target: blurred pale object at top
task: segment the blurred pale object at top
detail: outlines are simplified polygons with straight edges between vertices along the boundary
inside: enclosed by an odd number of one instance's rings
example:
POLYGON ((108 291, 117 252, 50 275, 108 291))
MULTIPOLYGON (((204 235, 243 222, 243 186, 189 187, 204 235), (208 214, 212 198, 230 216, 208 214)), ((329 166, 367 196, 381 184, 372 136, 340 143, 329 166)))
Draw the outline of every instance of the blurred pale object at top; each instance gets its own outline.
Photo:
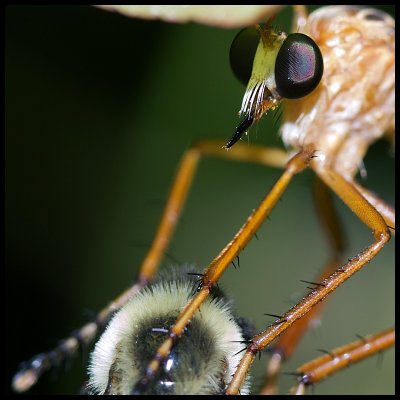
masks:
POLYGON ((160 19, 168 22, 179 23, 193 22, 226 28, 233 28, 255 24, 274 14, 282 8, 282 5, 98 5, 96 6, 109 11, 114 11, 132 17, 148 19, 160 19))

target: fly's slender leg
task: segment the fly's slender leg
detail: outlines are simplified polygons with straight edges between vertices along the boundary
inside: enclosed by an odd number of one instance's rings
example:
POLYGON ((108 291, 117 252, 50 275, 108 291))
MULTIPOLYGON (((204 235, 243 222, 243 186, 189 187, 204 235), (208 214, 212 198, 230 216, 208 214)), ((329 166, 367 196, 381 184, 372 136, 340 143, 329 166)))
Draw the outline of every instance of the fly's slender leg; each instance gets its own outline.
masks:
POLYGON ((81 345, 86 345, 92 342, 101 328, 106 324, 112 313, 122 307, 130 298, 138 293, 153 277, 171 239, 183 207, 201 156, 207 155, 241 161, 253 162, 280 168, 284 167, 288 158, 287 153, 280 149, 269 149, 259 146, 251 146, 238 143, 234 150, 228 152, 223 149, 224 141, 202 141, 190 147, 184 155, 178 168, 174 182, 158 228, 150 249, 140 267, 137 282, 129 288, 98 313, 95 321, 86 324, 81 328, 77 330, 69 337, 61 341, 57 347, 46 353, 38 354, 28 361, 14 377, 12 385, 15 391, 24 392, 34 385, 43 373, 59 365, 66 359, 71 357, 77 352, 81 345))
POLYGON ((251 364, 256 354, 268 345, 294 323, 298 319, 302 317, 320 302, 376 256, 377 254, 390 239, 390 232, 385 221, 378 211, 358 192, 353 183, 346 180, 339 174, 333 170, 327 167, 322 167, 311 163, 311 166, 324 183, 338 195, 342 200, 356 215, 363 223, 372 230, 374 237, 374 242, 359 253, 322 282, 295 306, 287 312, 271 326, 261 333, 253 337, 226 391, 227 394, 237 394, 243 380, 247 374, 251 364))
POLYGON ((307 9, 305 5, 293 5, 294 17, 293 15, 292 27, 291 32, 303 32, 303 28, 305 27, 307 23, 308 13, 307 9))
POLYGON ((327 354, 317 358, 303 365, 296 370, 299 376, 299 383, 290 390, 291 394, 305 394, 306 387, 316 383, 354 363, 356 363, 366 358, 374 355, 394 345, 395 343, 395 329, 391 328, 377 334, 367 336, 344 346, 332 350, 327 354))
POLYGON ((354 182, 354 185, 357 189, 368 201, 382 216, 390 229, 392 234, 395 233, 395 210, 392 206, 388 204, 378 196, 374 193, 365 188, 357 182, 354 182))
POLYGON ((29 361, 27 365, 20 372, 16 374, 13 380, 13 387, 15 391, 22 392, 27 390, 34 385, 41 375, 46 371, 58 365, 65 359, 72 356, 79 348, 81 344, 88 344, 93 340, 100 328, 104 326, 112 313, 124 305, 128 300, 142 289, 153 276, 158 266, 171 237, 187 194, 199 157, 199 151, 190 148, 183 158, 179 169, 153 243, 141 266, 137 281, 133 286, 129 288, 103 309, 98 314, 95 322, 91 322, 87 324, 79 330, 72 336, 64 340, 53 350, 47 353, 39 354, 29 361))
MULTIPOLYGON (((326 233, 331 250, 331 254, 330 259, 319 276, 312 280, 315 282, 320 282, 334 272, 339 266, 340 261, 344 245, 343 231, 340 225, 339 219, 332 201, 332 197, 324 183, 318 178, 314 179, 313 191, 314 203, 323 228, 326 233)), ((280 373, 282 363, 288 359, 296 349, 300 341, 311 325, 321 312, 325 302, 321 302, 314 307, 302 318, 298 320, 279 337, 276 342, 272 351, 270 359, 267 366, 267 371, 265 384, 260 394, 267 395, 276 394, 278 389, 277 384, 280 373)))
POLYGON ((294 156, 288 163, 284 172, 258 207, 253 212, 235 236, 211 263, 204 273, 196 295, 191 299, 182 311, 174 325, 170 329, 168 337, 157 350, 154 357, 149 364, 143 376, 134 389, 133 393, 140 393, 149 383, 154 377, 159 368, 161 363, 169 354, 175 341, 183 334, 186 327, 195 313, 209 294, 213 285, 215 285, 222 274, 228 266, 248 243, 266 218, 271 212, 291 181, 294 175, 304 170, 309 164, 314 154, 314 148, 305 148, 294 156))

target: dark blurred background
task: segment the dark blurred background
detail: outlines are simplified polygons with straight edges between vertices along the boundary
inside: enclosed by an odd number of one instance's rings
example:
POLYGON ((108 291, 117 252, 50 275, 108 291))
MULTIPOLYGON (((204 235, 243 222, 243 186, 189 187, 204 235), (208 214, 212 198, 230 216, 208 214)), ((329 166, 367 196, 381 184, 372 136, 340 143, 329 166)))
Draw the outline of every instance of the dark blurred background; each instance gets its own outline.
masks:
MULTIPOLYGON (((134 281, 138 267, 152 240, 179 159, 192 141, 199 138, 229 138, 238 122, 237 115, 245 88, 231 74, 228 58, 230 44, 238 29, 229 30, 192 24, 178 25, 129 18, 86 6, 9 6, 5 8, 6 36, 5 236, 6 296, 5 318, 6 334, 6 373, 2 380, 7 391, 20 362, 51 348, 134 281)), ((313 174, 306 172, 296 178, 271 216, 240 257, 241 269, 229 268, 220 283, 235 300, 238 313, 250 318, 260 330, 273 321, 262 313, 281 314, 307 289, 300 279, 311 280, 327 258, 328 248, 313 209, 310 187, 313 174)), ((180 223, 162 267, 175 260, 193 264, 200 272, 233 236, 279 175, 280 171, 259 166, 214 159, 203 159, 180 223)), ((374 261, 331 296, 319 328, 310 332, 284 370, 291 371, 304 362, 319 355, 318 348, 330 349, 355 339, 355 335, 376 332, 394 324, 394 239, 374 261)), ((385 353, 381 363, 374 357, 335 376, 314 388, 317 394, 394 394, 394 350, 385 353)), ((363 183, 394 205, 394 157, 388 144, 380 141, 369 152, 365 161, 368 177, 363 183)), ((31 393, 77 393, 85 378, 86 351, 63 369, 45 375, 31 393)), ((371 233, 337 200, 348 238, 347 256, 351 257, 372 241, 371 233)), ((273 118, 270 114, 250 134, 250 143, 282 147, 273 118)), ((265 357, 254 363, 255 390, 261 379, 267 361, 265 357)), ((291 10, 286 8, 277 21, 289 30, 291 10)), ((294 384, 294 377, 282 376, 281 381, 284 393, 294 384)))

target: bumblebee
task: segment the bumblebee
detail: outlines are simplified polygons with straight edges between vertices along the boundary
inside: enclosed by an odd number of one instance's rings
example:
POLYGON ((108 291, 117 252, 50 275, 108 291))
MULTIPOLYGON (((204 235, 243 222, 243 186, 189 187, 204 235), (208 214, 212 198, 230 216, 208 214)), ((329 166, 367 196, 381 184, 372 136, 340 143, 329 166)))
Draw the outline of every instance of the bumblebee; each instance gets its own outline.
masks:
MULTIPOLYGON (((98 341, 91 356, 88 371, 89 376, 88 389, 91 394, 135 394, 134 388, 159 345, 166 339, 170 327, 176 319, 179 313, 196 290, 198 285, 196 274, 189 272, 188 266, 183 268, 170 268, 159 275, 157 279, 143 289, 113 316, 103 334, 98 341)), ((232 303, 218 287, 214 287, 211 295, 202 306, 178 341, 150 384, 143 389, 139 394, 218 394, 223 392, 241 357, 241 350, 245 348, 245 343, 251 335, 252 328, 248 322, 235 316, 232 309, 232 303)), ((249 377, 241 387, 241 394, 248 394, 250 387, 249 377)))

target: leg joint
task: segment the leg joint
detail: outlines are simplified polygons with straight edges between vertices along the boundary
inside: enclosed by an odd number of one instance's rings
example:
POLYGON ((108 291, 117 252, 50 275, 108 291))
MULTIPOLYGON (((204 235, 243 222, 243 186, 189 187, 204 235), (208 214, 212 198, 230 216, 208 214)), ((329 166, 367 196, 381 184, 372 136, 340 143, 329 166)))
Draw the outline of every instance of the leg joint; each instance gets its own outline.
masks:
POLYGON ((390 229, 386 226, 387 227, 383 230, 375 233, 375 237, 377 241, 383 245, 389 242, 391 238, 391 236, 390 229))

